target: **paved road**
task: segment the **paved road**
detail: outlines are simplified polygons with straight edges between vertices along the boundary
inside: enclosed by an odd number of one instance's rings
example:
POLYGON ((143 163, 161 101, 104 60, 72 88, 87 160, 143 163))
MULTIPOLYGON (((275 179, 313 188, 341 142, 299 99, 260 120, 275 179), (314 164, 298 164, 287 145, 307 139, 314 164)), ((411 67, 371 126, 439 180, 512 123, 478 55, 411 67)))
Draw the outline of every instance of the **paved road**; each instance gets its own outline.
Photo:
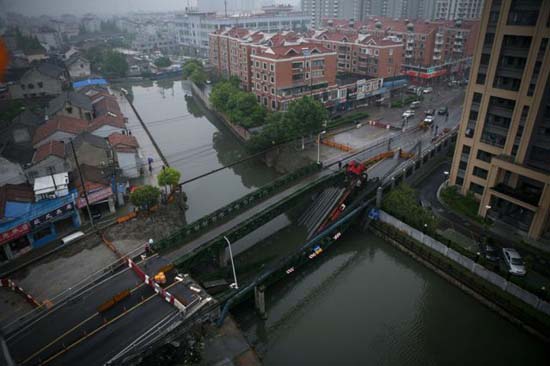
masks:
MULTIPOLYGON (((101 364, 111 358, 135 339, 165 317, 176 313, 177 309, 155 293, 149 286, 143 284, 132 270, 125 268, 104 282, 63 304, 54 308, 30 327, 8 338, 8 344, 13 357, 19 364, 34 364, 53 357, 52 364, 67 365, 75 364, 84 365, 94 365, 101 364), (98 307, 124 290, 131 290, 131 295, 108 310, 101 313, 97 312, 98 307), (110 347, 100 347, 106 343, 110 347), (69 348, 65 353, 64 348, 69 348)), ((190 303, 197 295, 192 292, 182 283, 173 280, 175 275, 171 272, 168 283, 174 283, 169 292, 181 298, 184 303, 190 303)), ((169 263, 166 259, 154 255, 139 266, 151 276, 157 273, 159 269, 169 263)))

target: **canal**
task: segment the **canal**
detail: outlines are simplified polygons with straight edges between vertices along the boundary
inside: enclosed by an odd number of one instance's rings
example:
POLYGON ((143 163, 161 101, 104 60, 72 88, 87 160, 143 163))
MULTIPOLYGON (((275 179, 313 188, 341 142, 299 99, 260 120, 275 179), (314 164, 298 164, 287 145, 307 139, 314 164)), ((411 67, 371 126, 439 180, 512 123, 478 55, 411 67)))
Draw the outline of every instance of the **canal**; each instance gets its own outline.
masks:
MULTIPOLYGON (((498 315, 395 248, 370 234, 349 230, 338 243, 311 263, 268 290, 267 295, 268 320, 262 321, 257 317, 250 302, 239 305, 233 312, 245 334, 267 366, 310 365, 547 365, 550 354, 545 344, 498 315)), ((194 101, 189 88, 181 81, 164 80, 123 86, 132 91, 134 104, 172 166, 180 170, 184 180, 228 164, 246 156, 246 152, 233 135, 194 101)), ((258 161, 249 161, 184 186, 189 198, 188 221, 192 221, 276 178, 276 173, 258 161)), ((261 260, 270 261, 284 253, 289 253, 304 240, 305 230, 295 224, 298 213, 281 215, 271 229, 278 232, 236 258, 237 266, 246 267, 261 260)), ((260 233, 252 233, 259 239, 266 238, 260 233)))
MULTIPOLYGON (((190 86, 183 80, 170 80, 148 81, 122 86, 128 90, 133 97, 133 103, 171 166, 179 170, 182 174, 183 181, 232 163, 247 156, 245 148, 223 124, 201 106, 191 96, 190 86)), ((189 208, 186 212, 186 222, 191 222, 267 183, 277 177, 276 173, 258 160, 253 159, 185 185, 183 190, 187 193, 189 208)))
MULTIPOLYGON (((254 313, 252 303, 241 304, 234 312, 235 316, 249 341, 254 345, 265 366, 287 365, 547 365, 550 352, 545 344, 506 320, 400 251, 371 234, 350 230, 340 242, 309 265, 267 291, 268 320, 263 321, 254 313)), ((277 234, 284 246, 295 235, 297 240, 303 235, 299 232, 283 231, 277 234)), ((280 244, 272 238, 272 244, 280 244)))

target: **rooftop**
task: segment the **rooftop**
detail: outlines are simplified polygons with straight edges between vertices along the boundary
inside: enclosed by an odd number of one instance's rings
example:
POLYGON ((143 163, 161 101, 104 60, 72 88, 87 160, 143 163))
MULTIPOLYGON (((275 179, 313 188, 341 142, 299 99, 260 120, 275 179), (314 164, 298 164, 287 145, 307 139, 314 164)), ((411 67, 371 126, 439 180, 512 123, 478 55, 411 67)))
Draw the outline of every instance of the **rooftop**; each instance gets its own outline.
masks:
POLYGON ((125 135, 118 133, 112 133, 108 138, 109 142, 113 148, 117 151, 122 152, 134 152, 139 145, 135 137, 130 135, 125 135))
POLYGON ((114 114, 108 113, 98 117, 91 121, 86 131, 94 131, 106 125, 122 129, 125 128, 125 120, 123 116, 119 114, 114 114))
POLYGON ((71 91, 67 91, 62 93, 58 96, 50 101, 46 110, 46 114, 50 117, 54 116, 57 113, 64 108, 66 104, 70 104, 70 105, 84 109, 88 111, 92 111, 92 105, 91 101, 89 97, 83 94, 71 91))
POLYGON ((62 159, 66 158, 65 157, 65 144, 61 141, 52 140, 47 143, 40 146, 36 149, 32 161, 33 165, 34 164, 38 163, 43 160, 50 156, 56 156, 62 159))
POLYGON ((33 140, 33 145, 34 145, 45 139, 53 134, 57 131, 61 131, 76 135, 84 131, 88 126, 88 122, 83 120, 62 115, 55 116, 44 124, 37 128, 34 135, 33 140))

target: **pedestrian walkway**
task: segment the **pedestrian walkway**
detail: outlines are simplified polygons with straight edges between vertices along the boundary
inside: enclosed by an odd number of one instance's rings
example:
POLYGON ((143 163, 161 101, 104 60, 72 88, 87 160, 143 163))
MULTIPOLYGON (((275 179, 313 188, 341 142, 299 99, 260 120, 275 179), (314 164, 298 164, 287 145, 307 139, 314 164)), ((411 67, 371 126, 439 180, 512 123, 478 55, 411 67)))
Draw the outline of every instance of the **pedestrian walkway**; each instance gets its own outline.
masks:
POLYGON ((127 127, 131 133, 137 140, 139 144, 139 156, 142 162, 143 174, 140 178, 133 180, 133 184, 140 185, 146 184, 151 185, 158 186, 157 179, 157 175, 160 171, 163 164, 163 161, 146 131, 145 130, 142 125, 127 99, 123 96, 121 92, 114 92, 119 103, 121 111, 128 120, 127 127), (152 172, 149 172, 148 165, 148 160, 152 159, 152 172))

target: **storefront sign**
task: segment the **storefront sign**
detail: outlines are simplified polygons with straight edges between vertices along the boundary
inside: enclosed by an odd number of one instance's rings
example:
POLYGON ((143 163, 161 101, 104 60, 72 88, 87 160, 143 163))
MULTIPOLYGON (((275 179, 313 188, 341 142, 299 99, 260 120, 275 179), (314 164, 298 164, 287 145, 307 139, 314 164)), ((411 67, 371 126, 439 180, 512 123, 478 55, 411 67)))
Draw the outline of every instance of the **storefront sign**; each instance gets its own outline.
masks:
POLYGON ((3 244, 9 242, 22 236, 29 232, 31 227, 29 223, 25 223, 0 234, 0 244, 3 244))
POLYGON ((31 223, 32 227, 34 228, 51 221, 66 214, 67 212, 71 211, 74 207, 72 203, 68 203, 61 207, 46 214, 40 216, 32 220, 31 223))
MULTIPOLYGON (((113 195, 113 191, 112 191, 111 187, 107 187, 94 192, 88 194, 88 199, 90 203, 90 204, 104 200, 104 199, 113 195)), ((84 197, 80 197, 77 201, 77 206, 79 209, 85 207, 86 205, 86 200, 84 197)))

